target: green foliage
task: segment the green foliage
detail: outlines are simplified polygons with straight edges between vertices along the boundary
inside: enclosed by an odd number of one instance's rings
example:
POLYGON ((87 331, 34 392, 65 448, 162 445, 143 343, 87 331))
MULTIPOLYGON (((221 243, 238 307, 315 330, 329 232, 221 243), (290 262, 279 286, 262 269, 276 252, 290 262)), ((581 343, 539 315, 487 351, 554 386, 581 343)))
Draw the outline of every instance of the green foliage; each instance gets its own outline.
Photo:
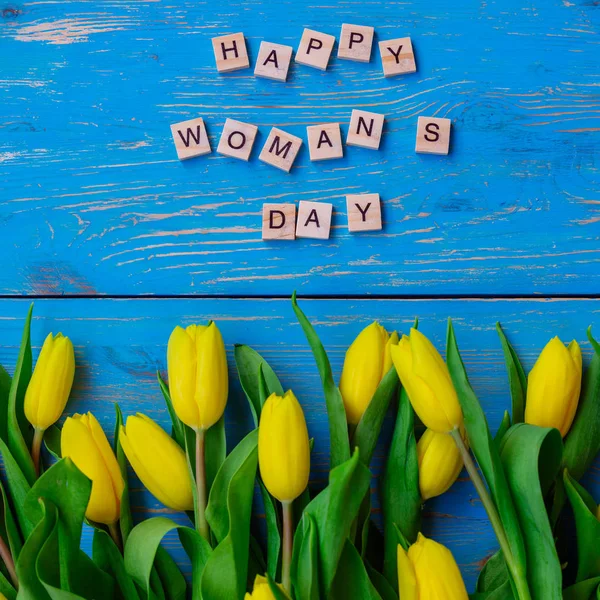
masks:
POLYGON ((506 337, 501 327, 500 323, 496 323, 496 328, 500 338, 505 360, 509 383, 510 392, 512 403, 512 423, 515 424, 524 422, 525 409, 527 390, 527 377, 519 359, 514 349, 506 337))

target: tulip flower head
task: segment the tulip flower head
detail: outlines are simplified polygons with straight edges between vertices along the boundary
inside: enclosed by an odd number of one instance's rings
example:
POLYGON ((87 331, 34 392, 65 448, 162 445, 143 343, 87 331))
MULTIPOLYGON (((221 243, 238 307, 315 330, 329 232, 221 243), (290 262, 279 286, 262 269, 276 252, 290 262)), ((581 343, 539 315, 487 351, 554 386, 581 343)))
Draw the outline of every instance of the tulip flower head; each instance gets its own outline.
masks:
POLYGON ((413 328, 408 336, 403 336, 398 345, 391 347, 391 356, 402 384, 406 391, 415 411, 422 421, 428 428, 440 433, 446 433, 456 428, 462 428, 463 418, 461 407, 446 364, 432 343, 421 332, 413 328))
POLYGON ((303 410, 293 393, 290 389, 282 396, 273 393, 266 401, 262 409, 259 426, 258 441, 258 454, 261 477, 270 494, 283 503, 291 502, 303 492, 308 483, 310 464, 310 448, 307 428, 303 410))
POLYGON ((257 575, 255 579, 252 593, 246 593, 244 600, 276 600, 270 588, 267 578, 260 575, 257 575))
POLYGON ((24 410, 26 418, 36 429, 44 431, 56 422, 63 413, 68 400, 73 382, 75 369, 75 360, 72 342, 60 333, 55 336, 50 333, 45 340, 25 395, 24 410))
POLYGON ((61 437, 61 452, 63 457, 69 457, 82 473, 92 481, 92 489, 85 516, 91 521, 108 525, 115 523, 120 517, 121 500, 124 489, 124 482, 119 465, 105 434, 97 420, 91 412, 83 415, 76 414, 72 417, 67 418, 63 427, 61 437))
POLYGON ((228 395, 228 370, 224 343, 220 332, 213 321, 207 325, 191 325, 184 329, 178 326, 173 330, 168 343, 167 359, 170 394, 174 409, 181 421, 193 429, 208 429, 220 419, 225 409, 228 395))
POLYGON ((395 331, 390 335, 379 323, 374 322, 362 330, 346 352, 339 388, 343 399, 348 423, 357 426, 382 379, 392 366, 390 347, 398 343, 398 335, 395 331))
POLYGON ((127 417, 126 425, 120 429, 120 441, 124 451, 133 469, 146 488, 161 502, 166 506, 178 511, 193 510, 193 497, 190 477, 185 453, 181 448, 158 424, 148 417, 140 413, 136 415, 127 417))
POLYGON ((558 337, 554 337, 545 347, 541 353, 528 377, 527 397, 525 411, 525 422, 544 427, 553 427, 559 430, 563 437, 567 434, 573 422, 578 405, 581 388, 582 372, 582 359, 581 350, 578 343, 574 340, 566 347, 558 337))
POLYGON ((428 600, 433 598, 448 600, 468 600, 466 588, 458 567, 451 552, 445 546, 425 537, 420 532, 416 543, 410 546, 407 553, 399 544, 397 553, 399 588, 399 600, 428 600))
POLYGON ((426 500, 443 494, 454 484, 463 466, 463 461, 460 451, 451 436, 446 433, 438 433, 428 428, 420 438, 417 447, 419 474, 419 483, 422 500, 426 500))

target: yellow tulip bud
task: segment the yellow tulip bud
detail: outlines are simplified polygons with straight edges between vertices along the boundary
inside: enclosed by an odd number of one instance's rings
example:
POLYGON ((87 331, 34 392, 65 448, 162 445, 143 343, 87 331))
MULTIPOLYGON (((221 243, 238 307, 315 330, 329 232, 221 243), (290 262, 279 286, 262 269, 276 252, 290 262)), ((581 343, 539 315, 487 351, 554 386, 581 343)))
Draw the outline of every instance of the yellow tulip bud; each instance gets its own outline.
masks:
POLYGON ((64 336, 60 333, 55 336, 50 333, 45 340, 25 395, 24 410, 27 419, 37 430, 46 430, 58 420, 63 412, 67 403, 73 382, 75 369, 75 360, 73 346, 69 338, 64 336))
POLYGON ((228 395, 228 375, 227 362, 224 344, 220 331, 212 321, 208 326, 191 325, 184 329, 178 326, 173 330, 168 343, 167 359, 170 394, 174 409, 181 421, 195 429, 208 429, 220 419, 224 412, 228 395))
POLYGON ((120 517, 121 500, 124 489, 124 482, 119 465, 105 434, 92 412, 82 415, 76 414, 72 417, 67 418, 63 427, 61 437, 61 452, 63 457, 69 457, 82 473, 92 481, 92 489, 85 516, 92 521, 109 525, 115 523, 120 517))
POLYGON ((445 546, 425 537, 420 532, 416 543, 410 546, 407 553, 399 544, 397 554, 399 586, 399 600, 427 600, 433 598, 442 598, 446 600, 468 600, 468 595, 461 574, 452 554, 445 546))
POLYGON ((426 426, 436 432, 446 433, 456 428, 462 428, 463 418, 461 407, 446 364, 439 353, 426 336, 413 328, 410 333, 410 337, 404 335, 398 344, 391 347, 392 359, 402 384, 408 395, 414 410, 426 426))
POLYGON ((544 348, 528 377, 528 383, 525 413, 525 422, 544 427, 553 427, 559 430, 563 437, 567 434, 573 421, 578 405, 581 387, 582 373, 582 357, 579 345, 574 339, 567 348, 558 337, 554 337, 544 348))
POLYGON ((463 466, 463 461, 459 449, 450 435, 446 433, 438 433, 428 428, 420 439, 417 445, 419 472, 419 483, 422 500, 426 500, 440 495, 446 492, 456 480, 463 466))
POLYGON ((370 402, 381 380, 387 373, 392 365, 390 350, 391 346, 398 343, 398 336, 395 331, 390 336, 384 328, 376 322, 374 322, 362 330, 348 349, 346 354, 339 386, 346 412, 348 423, 357 425, 370 402))
POLYGON ((267 578, 260 575, 257 575, 255 579, 252 593, 245 593, 245 600, 275 600, 273 593, 271 591, 267 578))
POLYGON ((193 510, 193 498, 191 481, 185 454, 179 445, 155 422, 145 415, 139 413, 127 418, 125 427, 121 427, 120 436, 120 441, 124 451, 131 465, 138 477, 147 489, 161 502, 166 506, 179 511, 193 510))
POLYGON ((292 391, 288 390, 282 398, 274 393, 266 401, 262 409, 259 426, 258 443, 258 454, 261 477, 270 494, 283 503, 290 502, 300 496, 308 484, 310 465, 310 448, 307 428, 303 411, 292 391))

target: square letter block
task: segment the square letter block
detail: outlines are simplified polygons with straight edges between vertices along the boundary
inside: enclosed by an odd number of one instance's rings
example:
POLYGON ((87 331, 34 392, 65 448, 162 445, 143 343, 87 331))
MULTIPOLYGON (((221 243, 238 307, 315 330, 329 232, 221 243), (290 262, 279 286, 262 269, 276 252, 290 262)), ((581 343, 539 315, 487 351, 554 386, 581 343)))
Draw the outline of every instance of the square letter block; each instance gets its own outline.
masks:
POLYGON ((374 28, 369 26, 361 26, 357 25, 343 24, 342 27, 337 57, 339 58, 367 63, 370 62, 371 52, 374 33, 374 28))
POLYGON ((360 195, 349 195, 346 197, 347 203, 348 225, 348 230, 352 232, 382 230, 381 206, 379 194, 362 194, 360 195))
POLYGON ((243 32, 234 34, 212 38, 213 51, 214 51, 217 69, 219 73, 225 73, 243 69, 250 67, 246 46, 243 32))
POLYGON ((289 172, 302 144, 302 139, 292 135, 282 130, 273 127, 258 159, 284 171, 289 172))
POLYGON ((339 123, 332 123, 307 127, 310 160, 315 161, 339 158, 343 158, 343 150, 339 123))
POLYGON ((296 214, 296 208, 295 204, 283 204, 273 203, 273 204, 263 204, 262 221, 262 240, 294 240, 296 224, 295 220, 296 214))
POLYGON ((390 77, 402 74, 413 73, 417 71, 411 40, 409 37, 379 42, 379 47, 382 61, 384 76, 390 77))
POLYGON ((274 80, 284 82, 286 81, 293 50, 292 47, 263 41, 261 43, 254 72, 255 76, 274 80))
POLYGON ((296 237, 301 238, 324 239, 329 239, 333 205, 328 203, 304 201, 300 201, 299 206, 296 230, 296 237))
POLYGON ((334 36, 308 29, 304 30, 296 55, 295 61, 301 64, 313 67, 325 71, 335 42, 334 36))
POLYGON ((358 146, 373 149, 379 149, 385 116, 381 114, 354 109, 352 112, 346 143, 348 145, 358 146))
POLYGON ((179 160, 184 160, 211 153, 211 149, 204 122, 202 118, 198 118, 171 125, 171 130, 179 160))
POLYGON ((217 152, 223 155, 248 161, 258 129, 255 125, 245 123, 231 119, 227 119, 223 129, 217 150, 217 152))
POLYGON ((449 151, 451 123, 450 119, 443 118, 425 117, 420 116, 418 120, 415 152, 419 153, 423 153, 443 155, 447 155, 449 151))

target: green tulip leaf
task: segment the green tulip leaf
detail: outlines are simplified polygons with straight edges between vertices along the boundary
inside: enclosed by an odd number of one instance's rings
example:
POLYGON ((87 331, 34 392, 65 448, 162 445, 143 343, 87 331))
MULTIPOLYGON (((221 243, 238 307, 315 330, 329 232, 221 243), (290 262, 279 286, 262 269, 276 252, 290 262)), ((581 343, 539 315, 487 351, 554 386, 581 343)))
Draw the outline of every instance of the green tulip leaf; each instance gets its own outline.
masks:
POLYGON ((172 423, 172 431, 171 435, 180 446, 185 450, 185 431, 184 433, 185 426, 178 417, 174 409, 170 395, 169 389, 166 383, 163 379, 159 371, 157 369, 157 379, 163 395, 172 423))
POLYGON ((262 368, 263 373, 269 393, 276 393, 283 396, 284 391, 278 378, 273 370, 265 359, 257 352, 249 346, 237 344, 234 348, 234 355, 236 367, 241 385, 249 404, 252 414, 255 427, 258 426, 261 411, 263 403, 260 398, 259 394, 258 379, 259 368, 262 368))
POLYGON ((527 390, 527 377, 520 361, 514 349, 506 337, 499 322, 496 325, 496 329, 500 338, 503 351, 508 375, 511 399, 512 401, 512 422, 515 424, 524 422, 525 409, 527 390))
POLYGON ((357 533, 355 542, 362 558, 365 558, 367 551, 371 521, 371 496, 370 489, 368 489, 361 505, 358 516, 355 522, 357 526, 357 533))
POLYGON ((370 484, 370 472, 360 459, 358 451, 355 451, 352 457, 344 463, 330 471, 329 482, 328 486, 309 503, 304 512, 303 520, 309 515, 313 517, 316 527, 319 546, 319 566, 321 593, 321 597, 328 598, 330 593, 339 561, 354 521, 357 517, 362 502, 370 484))
POLYGON ((596 516, 597 506, 593 499, 583 487, 568 474, 565 469, 564 476, 564 482, 567 495, 573 510, 577 535, 578 563, 576 582, 580 582, 592 578, 600 576, 600 522, 596 516))
POLYGON ((470 445, 488 486, 507 538, 508 544, 517 567, 524 572, 527 561, 524 541, 516 510, 501 460, 498 448, 492 438, 486 418, 479 402, 470 384, 457 344, 451 320, 449 320, 447 335, 447 363, 452 380, 457 393, 464 417, 464 422, 470 445))
POLYGON ((215 424, 206 431, 205 436, 205 459, 206 479, 207 491, 211 489, 217 474, 226 458, 226 442, 225 419, 223 415, 215 424))
POLYGON ((398 600, 398 595, 385 576, 365 562, 365 565, 370 578, 373 585, 381 597, 382 600, 398 600))
POLYGON ((26 440, 31 440, 31 428, 24 415, 24 403, 25 393, 32 375, 32 355, 30 337, 30 327, 33 307, 31 303, 25 322, 20 349, 9 393, 8 404, 8 428, 7 432, 8 446, 16 462, 29 485, 33 485, 36 479, 35 469, 26 440))
POLYGON ((12 378, 1 364, 0 367, 0 437, 8 444, 8 418, 9 396, 12 378))
POLYGON ((122 540, 124 546, 130 532, 133 527, 133 519, 130 506, 129 493, 129 487, 127 465, 127 460, 120 441, 121 429, 123 425, 123 419, 121 410, 118 404, 115 402, 115 411, 116 413, 113 450, 117 459, 124 484, 124 488, 121 498, 119 523, 122 540))
POLYGON ((382 600, 382 598, 373 584, 370 579, 364 563, 356 547, 348 540, 346 540, 338 565, 335 577, 332 584, 331 597, 347 600, 382 600))
POLYGON ((501 447, 501 459, 505 469, 508 482, 517 510, 525 545, 527 560, 527 576, 533 598, 543 600, 559 600, 562 596, 562 572, 544 499, 559 470, 562 458, 562 439, 558 430, 520 423, 511 427, 503 439, 501 447))
POLYGON ((320 589, 319 576, 319 546, 317 528, 314 518, 307 513, 300 521, 294 537, 293 554, 291 572, 294 591, 296 600, 319 600, 320 589))
POLYGON ((53 425, 45 431, 43 440, 46 447, 48 451, 57 461, 62 458, 61 447, 61 432, 60 428, 55 425, 53 425))
MULTIPOLYGON (((130 533, 125 547, 124 558, 125 569, 142 591, 143 597, 149 600, 153 598, 152 573, 158 572, 154 568, 156 556, 162 540, 166 534, 173 530, 177 530, 180 540, 192 563, 193 574, 196 578, 192 596, 193 600, 202 600, 197 582, 206 562, 212 551, 209 544, 195 530, 179 525, 166 517, 156 517, 143 521, 134 527, 130 533)), ((165 597, 171 600, 184 600, 186 596, 186 584, 182 573, 178 570, 165 585, 165 597)))
POLYGON ((370 462, 377 443, 383 422, 391 400, 397 388, 399 381, 395 367, 392 367, 383 378, 378 386, 357 427, 352 440, 352 446, 359 448, 361 460, 368 466, 370 462))
POLYGON ((511 426, 511 421, 509 412, 505 410, 504 415, 499 427, 498 431, 494 437, 494 441, 497 446, 500 447, 502 440, 504 436, 511 426))
POLYGON ((11 555, 15 561, 17 560, 23 544, 19 530, 16 522, 2 482, 0 480, 0 494, 2 502, 0 509, 0 536, 8 542, 11 555))
MULTIPOLYGON (((583 377, 582 390, 576 415, 570 430, 565 439, 563 465, 568 469, 570 474, 575 480, 579 480, 592 464, 600 449, 600 354, 597 349, 583 377)), ((588 339, 595 341, 591 334, 591 329, 588 329, 588 339)))
POLYGON ((281 542, 281 527, 279 515, 275 501, 270 494, 259 477, 259 484, 264 506, 267 532, 267 572, 272 578, 277 579, 279 574, 281 542))
POLYGON ((414 431, 414 413, 407 394, 403 388, 398 389, 398 407, 394 430, 382 481, 382 509, 384 521, 384 574, 395 591, 398 589, 397 572, 397 538, 395 527, 399 528, 407 539, 412 543, 416 541, 421 522, 421 501, 419 480, 417 446, 414 431))
POLYGON ((248 562, 251 512, 254 486, 258 463, 258 431, 254 430, 239 443, 225 460, 215 479, 210 494, 206 513, 206 517, 217 541, 217 545, 207 561, 200 582, 203 599, 226 600, 242 597, 246 589, 248 562))
POLYGON ((0 573, 0 593, 4 595, 7 600, 16 600, 17 596, 17 592, 13 586, 1 571, 0 573))
POLYGON ((487 596, 483 595, 498 591, 502 589, 506 591, 508 598, 513 598, 512 590, 510 586, 509 574, 502 551, 500 549, 490 557, 483 567, 477 579, 476 592, 480 594, 482 598, 487 596))
POLYGON ((295 291, 292 297, 292 307, 311 347, 320 376, 324 393, 328 416, 330 440, 330 464, 332 469, 344 463, 350 459, 350 447, 345 409, 340 391, 335 384, 328 356, 315 330, 297 303, 295 291))
POLYGON ((257 575, 264 576, 267 571, 267 564, 264 557, 261 545, 255 536, 251 534, 249 540, 249 553, 247 577, 247 581, 254 581, 257 575))
POLYGON ((600 577, 596 577, 577 583, 567 588, 563 592, 563 600, 596 600, 600 595, 600 577))
POLYGON ((118 590, 118 598, 121 600, 141 600, 133 580, 127 572, 125 568, 123 557, 119 550, 110 536, 104 530, 96 529, 94 532, 92 549, 94 562, 104 571, 112 576, 116 582, 118 590))
POLYGON ((274 600, 290 600, 289 596, 284 592, 271 576, 267 575, 267 579, 270 591, 273 596, 274 600))

